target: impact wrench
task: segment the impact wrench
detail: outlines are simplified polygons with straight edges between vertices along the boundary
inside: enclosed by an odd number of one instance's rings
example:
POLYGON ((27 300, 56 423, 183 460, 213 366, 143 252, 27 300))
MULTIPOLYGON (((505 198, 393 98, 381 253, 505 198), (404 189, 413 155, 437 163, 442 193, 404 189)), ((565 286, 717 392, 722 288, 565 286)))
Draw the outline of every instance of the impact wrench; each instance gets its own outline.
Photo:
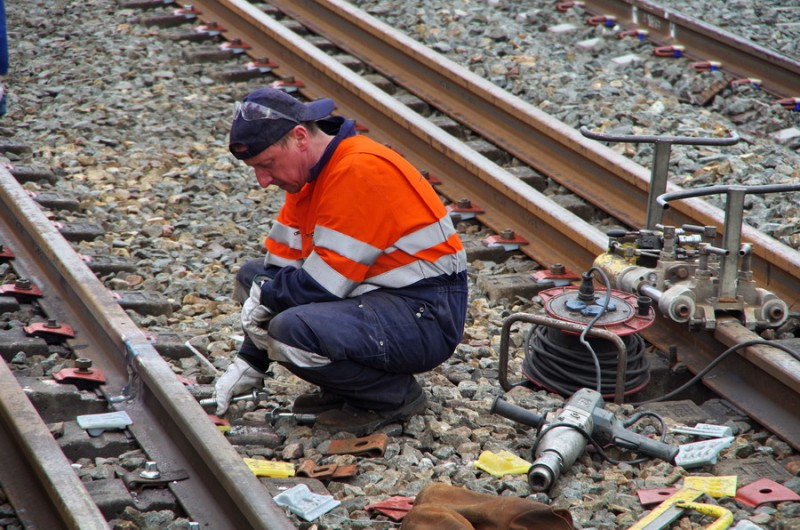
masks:
POLYGON ((497 398, 492 405, 491 411, 514 421, 539 429, 539 433, 533 450, 534 462, 528 473, 528 481, 533 491, 547 491, 557 480, 563 471, 568 470, 583 452, 590 438, 599 447, 610 444, 673 463, 680 448, 628 430, 625 423, 610 412, 605 410, 602 395, 593 389, 581 388, 571 396, 553 420, 497 398))

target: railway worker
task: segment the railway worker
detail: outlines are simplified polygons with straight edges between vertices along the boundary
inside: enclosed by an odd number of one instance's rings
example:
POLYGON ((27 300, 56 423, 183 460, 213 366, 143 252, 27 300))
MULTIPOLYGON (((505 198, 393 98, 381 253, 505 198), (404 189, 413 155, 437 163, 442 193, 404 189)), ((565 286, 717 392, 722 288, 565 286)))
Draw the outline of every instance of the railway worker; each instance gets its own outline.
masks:
POLYGON ((443 204, 422 174, 399 154, 367 137, 356 134, 354 121, 331 116, 335 106, 331 98, 304 103, 273 87, 251 92, 237 105, 230 132, 230 152, 253 169, 259 186, 276 185, 287 193, 266 239, 266 256, 243 264, 235 279, 234 298, 243 303, 241 319, 246 338, 232 363, 215 384, 218 416, 224 414, 233 395, 247 392, 262 383, 271 361, 278 362, 298 377, 320 387, 318 391, 296 397, 292 408, 295 413, 317 414, 316 424, 334 432, 345 431, 361 436, 389 423, 404 420, 425 409, 428 399, 414 375, 429 371, 449 358, 462 338, 468 297, 465 250, 443 204))

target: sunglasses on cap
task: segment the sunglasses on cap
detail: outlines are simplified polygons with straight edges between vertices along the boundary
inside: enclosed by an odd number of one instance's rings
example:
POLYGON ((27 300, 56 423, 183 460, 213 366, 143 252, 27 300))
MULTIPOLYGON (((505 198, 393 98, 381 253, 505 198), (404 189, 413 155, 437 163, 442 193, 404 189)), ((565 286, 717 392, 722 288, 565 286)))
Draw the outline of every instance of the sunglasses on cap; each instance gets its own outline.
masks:
POLYGON ((298 120, 280 112, 260 104, 250 101, 238 102, 235 105, 233 119, 235 120, 240 116, 246 121, 286 119, 298 124, 298 120))

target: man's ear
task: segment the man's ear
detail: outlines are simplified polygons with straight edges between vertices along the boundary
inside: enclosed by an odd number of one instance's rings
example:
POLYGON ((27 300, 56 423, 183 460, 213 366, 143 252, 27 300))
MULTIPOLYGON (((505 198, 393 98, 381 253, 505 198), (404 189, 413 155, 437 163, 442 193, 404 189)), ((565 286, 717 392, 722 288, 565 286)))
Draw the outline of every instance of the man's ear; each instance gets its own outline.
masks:
POLYGON ((297 143, 300 149, 305 149, 308 145, 310 136, 308 131, 305 127, 301 125, 296 125, 293 129, 291 133, 293 137, 297 143))

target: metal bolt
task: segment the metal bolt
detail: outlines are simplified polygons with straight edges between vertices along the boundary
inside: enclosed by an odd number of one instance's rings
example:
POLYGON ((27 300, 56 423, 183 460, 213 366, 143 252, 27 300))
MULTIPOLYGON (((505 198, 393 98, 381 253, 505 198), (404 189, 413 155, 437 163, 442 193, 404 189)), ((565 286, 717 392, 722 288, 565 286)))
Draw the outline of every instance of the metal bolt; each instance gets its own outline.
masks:
POLYGON ((51 329, 56 329, 60 327, 56 319, 48 319, 46 324, 45 325, 46 328, 51 329))
POLYGON ((144 469, 139 474, 140 477, 146 479, 159 479, 161 476, 161 474, 157 467, 157 463, 154 461, 147 461, 144 469))
POLYGON ((463 198, 458 200, 456 204, 460 208, 469 208, 473 205, 472 204, 469 198, 463 198))
POLYGON ((565 267, 562 263, 557 263, 550 266, 550 270, 551 274, 558 275, 564 275, 566 271, 565 272, 565 267))
POLYGON ((15 281, 15 288, 17 289, 24 290, 28 290, 32 289, 32 284, 30 280, 28 279, 20 278, 15 281))
POLYGON ((513 240, 515 237, 515 232, 511 229, 505 229, 501 230, 499 235, 502 240, 513 240))
POLYGON ((88 358, 76 358, 75 363, 76 371, 80 373, 91 373, 92 360, 88 358))

